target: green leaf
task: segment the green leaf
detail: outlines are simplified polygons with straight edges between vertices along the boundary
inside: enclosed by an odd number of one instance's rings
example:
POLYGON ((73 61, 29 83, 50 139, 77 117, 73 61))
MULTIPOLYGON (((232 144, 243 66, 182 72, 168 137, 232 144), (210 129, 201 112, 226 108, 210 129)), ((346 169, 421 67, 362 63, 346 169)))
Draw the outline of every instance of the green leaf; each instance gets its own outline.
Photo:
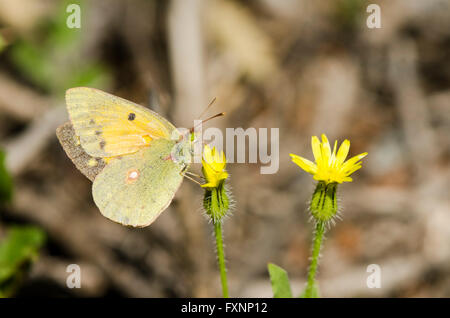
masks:
POLYGON ((26 270, 31 262, 37 258, 39 250, 45 241, 45 233, 39 228, 31 226, 15 226, 9 229, 7 237, 0 242, 0 297, 11 295, 16 288, 26 270))
POLYGON ((108 71, 106 67, 98 63, 88 63, 84 62, 83 64, 73 69, 71 76, 64 85, 65 89, 67 87, 88 86, 99 87, 105 86, 109 81, 108 75, 108 71))
POLYGON ((270 276, 274 298, 292 298, 292 293, 287 272, 282 268, 274 264, 270 263, 268 265, 268 269, 270 276))
POLYGON ((49 53, 46 46, 38 46, 23 40, 19 40, 11 47, 11 56, 12 60, 19 70, 23 73, 34 83, 40 85, 46 89, 50 88, 52 84, 52 68, 53 66, 48 57, 49 53))
POLYGON ((0 203, 10 201, 12 197, 13 186, 13 182, 11 177, 6 169, 5 164, 5 157, 6 157, 5 153, 1 150, 0 151, 0 203))

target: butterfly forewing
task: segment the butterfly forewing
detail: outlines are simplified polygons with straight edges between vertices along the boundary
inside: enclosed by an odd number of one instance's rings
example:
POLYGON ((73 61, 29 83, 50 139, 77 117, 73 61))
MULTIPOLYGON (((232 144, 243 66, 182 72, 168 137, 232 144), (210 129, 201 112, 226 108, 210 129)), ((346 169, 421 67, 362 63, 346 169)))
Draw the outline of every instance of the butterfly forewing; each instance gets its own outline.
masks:
POLYGON ((170 139, 176 128, 160 115, 144 107, 121 98, 96 89, 84 87, 78 87, 67 90, 66 95, 66 102, 71 122, 83 148, 88 155, 95 157, 110 157, 133 153, 149 145, 152 140, 163 138, 170 139))

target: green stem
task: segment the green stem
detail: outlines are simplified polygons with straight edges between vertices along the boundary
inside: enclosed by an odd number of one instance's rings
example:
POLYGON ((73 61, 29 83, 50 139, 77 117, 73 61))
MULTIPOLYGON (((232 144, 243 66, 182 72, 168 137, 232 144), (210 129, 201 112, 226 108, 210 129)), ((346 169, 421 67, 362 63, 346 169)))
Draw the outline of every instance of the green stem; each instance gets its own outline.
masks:
POLYGON ((325 230, 325 223, 322 221, 316 221, 316 224, 314 236, 312 252, 311 263, 309 268, 307 285, 305 291, 305 298, 310 298, 315 297, 316 292, 315 279, 316 274, 318 266, 319 256, 320 251, 323 238, 325 230))
POLYGON ((227 282, 226 271, 224 252, 223 244, 222 227, 222 223, 219 221, 215 222, 214 221, 214 226, 215 232, 217 251, 218 263, 220 271, 222 287, 223 298, 229 298, 227 282))

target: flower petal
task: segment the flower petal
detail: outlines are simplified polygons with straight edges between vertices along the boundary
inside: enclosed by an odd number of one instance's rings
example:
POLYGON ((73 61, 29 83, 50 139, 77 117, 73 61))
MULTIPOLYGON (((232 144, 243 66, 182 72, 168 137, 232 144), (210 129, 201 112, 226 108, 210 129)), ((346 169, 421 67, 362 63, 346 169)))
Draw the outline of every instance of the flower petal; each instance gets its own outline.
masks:
POLYGON ((330 161, 330 163, 333 167, 337 166, 334 164, 336 163, 336 159, 337 143, 337 139, 334 144, 333 150, 330 161))
POLYGON ((353 157, 344 163, 340 169, 340 170, 344 171, 350 169, 348 168, 352 166, 355 164, 360 160, 366 156, 367 156, 368 153, 366 152, 364 153, 362 153, 353 157))
POLYGON ((311 141, 313 153, 315 160, 318 166, 320 166, 322 161, 322 157, 321 144, 317 136, 313 136, 311 141))
POLYGON ((347 177, 344 178, 342 182, 351 182, 354 180, 352 178, 347 176, 347 177))
POLYGON ((345 175, 348 176, 350 175, 361 168, 363 166, 359 163, 354 165, 346 171, 344 171, 345 175))
POLYGON ((329 164, 330 163, 331 151, 330 144, 325 134, 323 134, 321 135, 322 139, 322 155, 323 161, 325 164, 329 164))
POLYGON ((317 172, 317 165, 312 162, 309 160, 301 157, 294 154, 290 154, 291 158, 292 156, 292 161, 305 171, 309 173, 314 174, 317 172))
POLYGON ((221 180, 228 178, 228 173, 224 170, 226 166, 226 160, 223 151, 219 152, 214 146, 212 150, 208 145, 205 145, 203 153, 202 164, 202 170, 207 183, 202 186, 205 187, 216 187, 220 184, 221 180))
POLYGON ((205 145, 204 147, 203 156, 205 161, 209 163, 213 162, 212 149, 208 146, 210 145, 205 145))
POLYGON ((339 167, 345 160, 348 154, 350 146, 350 141, 346 139, 347 140, 344 140, 339 148, 337 155, 336 162, 336 167, 339 167))

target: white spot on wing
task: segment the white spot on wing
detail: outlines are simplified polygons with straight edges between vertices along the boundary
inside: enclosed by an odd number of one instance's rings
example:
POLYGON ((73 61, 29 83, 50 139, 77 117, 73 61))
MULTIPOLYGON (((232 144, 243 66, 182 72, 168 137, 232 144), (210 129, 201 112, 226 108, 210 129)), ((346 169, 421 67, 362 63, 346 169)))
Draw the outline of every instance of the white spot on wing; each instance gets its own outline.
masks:
POLYGON ((132 183, 138 179, 139 177, 139 171, 136 169, 132 169, 127 172, 127 177, 126 179, 127 183, 132 183))
POLYGON ((138 175, 138 172, 136 171, 132 171, 131 173, 130 171, 129 178, 132 179, 137 179, 138 175))

